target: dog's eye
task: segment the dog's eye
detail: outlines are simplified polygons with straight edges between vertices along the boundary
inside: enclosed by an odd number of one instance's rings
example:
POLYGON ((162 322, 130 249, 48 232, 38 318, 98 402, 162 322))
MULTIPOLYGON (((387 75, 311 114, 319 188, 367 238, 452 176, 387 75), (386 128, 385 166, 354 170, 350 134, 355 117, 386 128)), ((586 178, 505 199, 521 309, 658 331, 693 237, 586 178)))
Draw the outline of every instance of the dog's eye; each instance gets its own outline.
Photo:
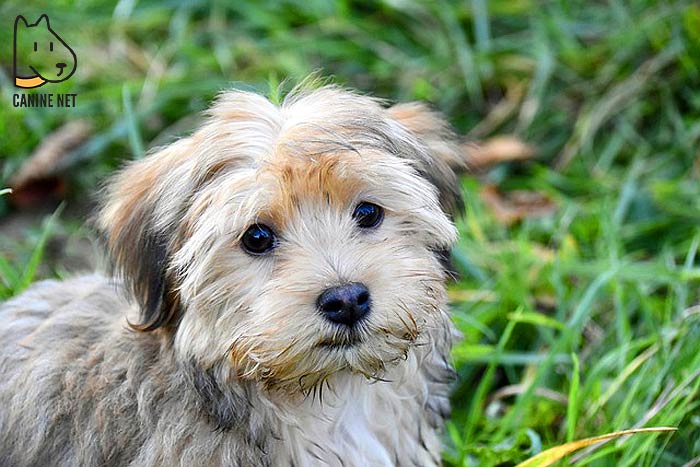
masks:
POLYGON ((263 224, 254 224, 249 227, 243 235, 242 240, 243 249, 247 252, 254 255, 260 255, 269 251, 275 247, 276 239, 273 231, 267 226, 263 224))
POLYGON ((366 229, 377 227, 382 221, 384 216, 384 212, 382 208, 375 204, 367 202, 361 202, 356 207, 353 213, 353 217, 357 223, 359 227, 366 229))

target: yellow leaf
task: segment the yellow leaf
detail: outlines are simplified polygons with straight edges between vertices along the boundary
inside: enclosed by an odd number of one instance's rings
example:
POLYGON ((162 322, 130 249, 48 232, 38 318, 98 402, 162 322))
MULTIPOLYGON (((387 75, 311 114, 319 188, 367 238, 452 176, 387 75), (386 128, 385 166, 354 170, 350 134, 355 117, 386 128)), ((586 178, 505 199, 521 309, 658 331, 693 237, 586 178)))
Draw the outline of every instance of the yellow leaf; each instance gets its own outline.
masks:
POLYGON ((678 428, 670 427, 656 427, 654 428, 643 428, 619 431, 599 436, 584 439, 568 443, 548 449, 529 459, 517 465, 516 467, 547 467, 569 454, 573 452, 600 442, 628 435, 643 433, 674 432, 678 428))

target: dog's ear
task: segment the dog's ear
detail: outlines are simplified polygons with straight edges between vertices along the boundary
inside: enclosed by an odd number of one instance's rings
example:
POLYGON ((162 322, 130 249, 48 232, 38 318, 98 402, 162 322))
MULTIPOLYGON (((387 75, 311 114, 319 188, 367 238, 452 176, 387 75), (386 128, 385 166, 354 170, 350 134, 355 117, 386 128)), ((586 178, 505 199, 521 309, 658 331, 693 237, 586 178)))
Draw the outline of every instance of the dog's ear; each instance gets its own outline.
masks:
POLYGON ((175 324, 179 316, 179 299, 169 265, 171 254, 175 243, 186 195, 186 175, 182 174, 183 160, 187 154, 188 140, 181 140, 141 160, 132 162, 119 172, 107 186, 105 200, 97 221, 110 255, 113 272, 117 277, 121 278, 136 300, 140 308, 139 323, 129 323, 136 330, 149 331, 175 324))
POLYGON ((438 189, 441 205, 444 211, 454 217, 462 213, 464 208, 457 174, 466 168, 465 159, 462 153, 456 136, 442 116, 421 103, 414 102, 394 105, 388 109, 389 115, 411 133, 425 146, 426 153, 416 153, 414 162, 419 173, 438 189))

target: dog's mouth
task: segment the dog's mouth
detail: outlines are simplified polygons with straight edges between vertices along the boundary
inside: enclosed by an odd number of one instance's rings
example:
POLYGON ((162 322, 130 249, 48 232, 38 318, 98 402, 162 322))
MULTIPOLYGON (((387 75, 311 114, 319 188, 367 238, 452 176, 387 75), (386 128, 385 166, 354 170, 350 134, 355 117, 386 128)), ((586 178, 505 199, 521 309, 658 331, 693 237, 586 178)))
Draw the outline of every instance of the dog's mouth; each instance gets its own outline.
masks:
POLYGON ((317 347, 325 349, 336 350, 343 350, 350 349, 359 345, 362 341, 362 339, 358 333, 354 331, 351 331, 346 333, 325 338, 318 343, 317 347))

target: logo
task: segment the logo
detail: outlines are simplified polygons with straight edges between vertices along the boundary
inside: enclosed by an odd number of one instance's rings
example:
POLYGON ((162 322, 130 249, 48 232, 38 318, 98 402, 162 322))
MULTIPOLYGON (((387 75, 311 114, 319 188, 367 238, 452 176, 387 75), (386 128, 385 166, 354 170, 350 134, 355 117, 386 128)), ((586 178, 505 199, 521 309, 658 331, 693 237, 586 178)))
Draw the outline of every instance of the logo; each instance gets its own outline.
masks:
MULTIPOLYGON (((25 89, 39 88, 47 83, 57 83, 67 80, 74 74, 77 64, 76 55, 69 45, 51 28, 48 15, 43 14, 31 25, 22 14, 17 16, 14 23, 14 58, 13 67, 15 87, 25 89)), ((40 108, 63 107, 76 107, 76 94, 30 93, 13 93, 13 107, 36 107, 40 108)))
POLYGON ((48 15, 42 14, 36 22, 31 25, 21 14, 16 17, 14 25, 14 72, 15 86, 21 88, 36 88, 48 83, 56 83, 64 81, 70 78, 76 70, 77 61, 75 53, 65 41, 51 28, 48 15))

